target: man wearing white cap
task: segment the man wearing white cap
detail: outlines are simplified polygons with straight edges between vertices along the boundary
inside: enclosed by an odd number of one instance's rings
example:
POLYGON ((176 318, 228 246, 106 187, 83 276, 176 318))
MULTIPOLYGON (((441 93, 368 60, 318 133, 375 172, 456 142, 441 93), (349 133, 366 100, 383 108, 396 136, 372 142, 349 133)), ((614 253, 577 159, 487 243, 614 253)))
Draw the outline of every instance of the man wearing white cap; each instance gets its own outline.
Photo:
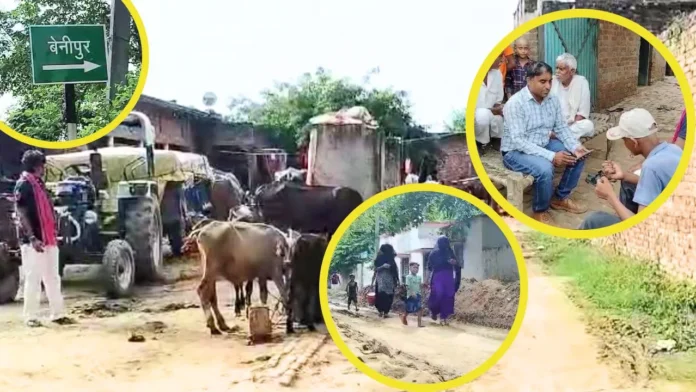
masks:
POLYGON ((587 217, 578 229, 595 229, 610 226, 633 216, 651 203, 660 195, 672 178, 681 159, 682 150, 674 144, 660 141, 657 135, 658 128, 653 117, 647 110, 638 108, 624 113, 620 118, 618 126, 610 129, 607 133, 607 140, 617 140, 622 139, 627 149, 634 155, 641 155, 645 158, 640 174, 625 172, 616 162, 610 161, 604 162, 602 170, 604 175, 597 182, 595 191, 599 198, 608 200, 617 215, 609 214, 605 212, 595 212, 587 217), (621 190, 620 195, 616 196, 610 181, 621 181, 621 190))

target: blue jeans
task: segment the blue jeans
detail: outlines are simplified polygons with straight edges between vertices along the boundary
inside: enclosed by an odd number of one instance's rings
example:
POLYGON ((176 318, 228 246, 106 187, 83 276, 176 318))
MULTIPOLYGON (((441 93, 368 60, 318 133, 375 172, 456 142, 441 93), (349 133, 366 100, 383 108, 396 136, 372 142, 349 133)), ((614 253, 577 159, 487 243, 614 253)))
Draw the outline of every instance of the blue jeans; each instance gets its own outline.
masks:
MULTIPOLYGON (((597 212, 594 212, 585 218, 578 229, 581 230, 588 230, 602 228, 611 226, 622 221, 617 215, 615 215, 601 211, 597 212)), ((622 181, 621 183, 620 198, 621 203, 628 209, 634 213, 637 213, 639 207, 637 203, 633 202, 633 198, 636 190, 636 184, 627 183, 622 181)))
MULTIPOLYGON (((545 158, 516 151, 508 151, 503 157, 503 161, 504 165, 507 169, 525 174, 530 175, 534 178, 534 191, 532 208, 534 212, 543 212, 549 209, 551 200, 554 195, 560 200, 565 200, 576 187, 582 174, 585 161, 583 160, 578 161, 575 165, 566 167, 558 187, 554 194, 553 186, 554 168, 553 163, 545 158)), ((544 148, 555 153, 566 150, 562 142, 556 139, 551 139, 544 148)))

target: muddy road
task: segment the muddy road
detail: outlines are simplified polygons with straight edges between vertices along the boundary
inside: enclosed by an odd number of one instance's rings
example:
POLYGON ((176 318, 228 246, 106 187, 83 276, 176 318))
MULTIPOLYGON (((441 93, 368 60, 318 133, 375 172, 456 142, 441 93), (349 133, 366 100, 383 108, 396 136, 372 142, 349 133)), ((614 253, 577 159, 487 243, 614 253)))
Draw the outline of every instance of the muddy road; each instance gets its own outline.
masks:
POLYGON ((418 328, 415 317, 411 318, 408 326, 404 326, 397 315, 393 314, 388 319, 380 319, 372 309, 362 309, 358 312, 347 311, 344 306, 332 306, 332 316, 344 340, 355 354, 368 365, 382 374, 405 382, 424 383, 434 383, 451 380, 467 373, 479 366, 495 352, 508 334, 507 330, 489 328, 457 323, 453 323, 449 326, 441 326, 427 317, 423 319, 425 327, 418 328))
MULTIPOLYGON (((132 300, 107 301, 101 298, 93 279, 97 271, 87 268, 67 269, 64 284, 66 305, 79 324, 70 326, 51 326, 33 329, 26 328, 21 321, 21 302, 0 307, 0 391, 15 391, 30 388, 37 390, 61 389, 73 391, 152 391, 160 388, 169 392, 212 391, 250 391, 276 389, 280 383, 289 384, 285 389, 309 391, 352 391, 358 388, 365 391, 387 391, 391 390, 361 374, 344 358, 325 331, 314 333, 299 330, 295 336, 285 336, 281 315, 275 315, 277 340, 266 345, 248 346, 246 336, 248 328, 245 318, 235 319, 233 308, 233 290, 228 283, 218 282, 220 307, 230 324, 241 327, 238 333, 212 338, 205 326, 195 290, 197 283, 197 262, 171 264, 167 266, 168 284, 139 288, 132 300)), ((258 301, 258 287, 253 300, 258 301)), ((272 309, 276 300, 269 299, 272 309)))

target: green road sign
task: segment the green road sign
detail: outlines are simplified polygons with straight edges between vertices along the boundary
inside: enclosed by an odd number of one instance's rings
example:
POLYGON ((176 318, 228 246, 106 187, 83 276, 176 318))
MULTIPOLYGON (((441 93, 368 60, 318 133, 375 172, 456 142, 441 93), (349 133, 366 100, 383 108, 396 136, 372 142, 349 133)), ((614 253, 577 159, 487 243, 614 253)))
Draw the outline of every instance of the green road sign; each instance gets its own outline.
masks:
POLYGON ((64 84, 108 82, 108 74, 105 25, 37 25, 29 26, 32 67, 33 84, 64 84))

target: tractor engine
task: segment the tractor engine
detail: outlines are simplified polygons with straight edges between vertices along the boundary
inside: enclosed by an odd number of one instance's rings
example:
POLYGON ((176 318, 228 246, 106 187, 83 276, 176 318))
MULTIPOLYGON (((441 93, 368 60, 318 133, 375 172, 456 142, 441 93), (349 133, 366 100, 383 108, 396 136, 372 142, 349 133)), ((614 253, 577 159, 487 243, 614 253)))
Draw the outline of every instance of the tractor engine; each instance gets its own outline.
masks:
POLYGON ((88 178, 82 177, 74 177, 56 183, 54 204, 56 213, 58 238, 61 246, 76 246, 88 252, 99 252, 101 248, 99 233, 99 217, 95 210, 96 200, 96 189, 88 178))

